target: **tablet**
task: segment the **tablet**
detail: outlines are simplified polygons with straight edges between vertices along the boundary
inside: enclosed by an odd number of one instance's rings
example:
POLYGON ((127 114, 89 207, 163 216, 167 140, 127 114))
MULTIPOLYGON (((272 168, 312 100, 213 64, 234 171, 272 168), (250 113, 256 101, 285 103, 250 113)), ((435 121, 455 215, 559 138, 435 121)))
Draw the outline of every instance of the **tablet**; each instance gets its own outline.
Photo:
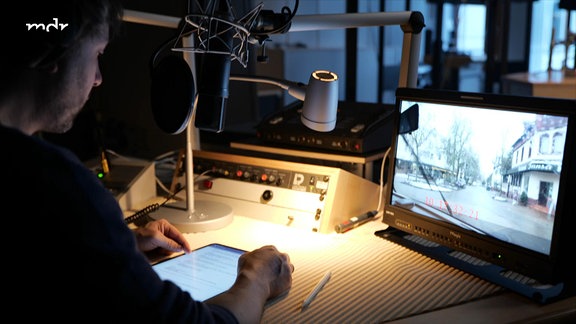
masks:
POLYGON ((157 273, 162 279, 171 281, 177 285, 182 289, 190 293, 194 300, 203 301, 223 292, 230 288, 237 277, 238 258, 247 251, 236 248, 220 244, 215 243, 201 247, 187 254, 181 254, 175 257, 164 260, 157 263, 152 266, 157 273))

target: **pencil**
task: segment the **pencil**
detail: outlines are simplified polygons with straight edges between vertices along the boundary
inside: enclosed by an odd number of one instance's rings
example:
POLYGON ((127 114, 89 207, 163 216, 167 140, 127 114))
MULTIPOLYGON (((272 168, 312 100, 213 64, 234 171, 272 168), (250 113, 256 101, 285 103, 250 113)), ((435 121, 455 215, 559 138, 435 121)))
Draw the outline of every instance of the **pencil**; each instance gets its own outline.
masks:
POLYGON ((331 273, 329 270, 322 278, 309 294, 304 300, 301 307, 301 310, 303 310, 309 306, 311 302, 315 299, 316 296, 329 280, 331 277, 331 273))

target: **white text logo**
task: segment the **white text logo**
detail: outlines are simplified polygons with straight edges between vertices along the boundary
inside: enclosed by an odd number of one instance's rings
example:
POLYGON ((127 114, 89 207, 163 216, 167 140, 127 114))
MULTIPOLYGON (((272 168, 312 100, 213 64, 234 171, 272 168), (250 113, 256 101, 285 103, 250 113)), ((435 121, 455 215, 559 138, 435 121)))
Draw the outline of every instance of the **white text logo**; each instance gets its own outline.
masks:
POLYGON ((26 23, 26 25, 29 31, 34 28, 37 30, 39 29, 48 32, 52 29, 59 30, 63 30, 69 25, 66 23, 60 23, 58 22, 58 18, 53 18, 53 23, 46 24, 40 23, 26 23))

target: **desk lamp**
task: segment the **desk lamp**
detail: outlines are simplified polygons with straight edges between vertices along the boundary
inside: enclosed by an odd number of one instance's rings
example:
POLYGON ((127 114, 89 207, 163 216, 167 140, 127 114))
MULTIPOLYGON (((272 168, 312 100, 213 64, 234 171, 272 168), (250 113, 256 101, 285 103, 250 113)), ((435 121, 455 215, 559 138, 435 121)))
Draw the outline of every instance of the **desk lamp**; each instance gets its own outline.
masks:
POLYGON ((338 100, 338 76, 333 72, 322 70, 315 70, 310 76, 308 86, 302 83, 278 79, 269 77, 241 75, 231 75, 229 80, 263 83, 274 85, 286 90, 293 97, 304 102, 301 115, 301 122, 310 129, 320 132, 327 132, 331 131, 335 128, 336 123, 338 100))
MULTIPOLYGON (((421 12, 385 12, 295 16, 296 10, 290 14, 284 13, 279 15, 261 10, 262 3, 242 18, 235 20, 230 0, 210 1, 204 7, 197 1, 193 1, 200 12, 187 15, 178 38, 183 45, 171 49, 183 52, 184 59, 188 62, 192 74, 196 75, 193 53, 208 54, 220 56, 220 62, 227 64, 234 59, 246 67, 248 42, 255 39, 263 43, 269 34, 276 33, 376 26, 399 25, 404 33, 400 71, 399 87, 416 87, 421 37, 420 33, 425 24, 421 12)), ((192 151, 195 140, 193 122, 197 112, 199 95, 195 94, 192 112, 181 114, 185 117, 177 132, 187 128, 186 167, 186 207, 182 209, 181 202, 175 202, 181 208, 162 208, 158 213, 158 217, 165 218, 171 222, 183 232, 196 232, 217 229, 225 226, 232 221, 232 209, 227 205, 218 202, 194 200, 194 180, 192 151)), ((311 75, 304 98, 299 90, 304 85, 294 87, 293 83, 254 77, 227 76, 215 86, 221 87, 223 102, 227 97, 228 79, 243 81, 264 82, 278 85, 300 100, 305 99, 303 108, 302 121, 309 128, 319 131, 329 131, 334 129, 336 109, 319 112, 315 110, 317 104, 337 104, 336 84, 337 76, 329 71, 316 71, 311 75)), ((123 20, 130 22, 166 27, 178 28, 181 20, 177 18, 129 10, 125 10, 123 20)))

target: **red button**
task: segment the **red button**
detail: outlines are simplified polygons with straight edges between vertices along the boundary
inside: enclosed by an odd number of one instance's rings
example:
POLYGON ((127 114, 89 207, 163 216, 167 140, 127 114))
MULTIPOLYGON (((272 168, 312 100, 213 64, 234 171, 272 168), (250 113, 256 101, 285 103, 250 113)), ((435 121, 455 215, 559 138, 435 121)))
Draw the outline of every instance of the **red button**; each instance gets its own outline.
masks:
POLYGON ((204 180, 203 183, 203 187, 206 189, 211 189, 213 185, 213 182, 210 180, 204 180))

